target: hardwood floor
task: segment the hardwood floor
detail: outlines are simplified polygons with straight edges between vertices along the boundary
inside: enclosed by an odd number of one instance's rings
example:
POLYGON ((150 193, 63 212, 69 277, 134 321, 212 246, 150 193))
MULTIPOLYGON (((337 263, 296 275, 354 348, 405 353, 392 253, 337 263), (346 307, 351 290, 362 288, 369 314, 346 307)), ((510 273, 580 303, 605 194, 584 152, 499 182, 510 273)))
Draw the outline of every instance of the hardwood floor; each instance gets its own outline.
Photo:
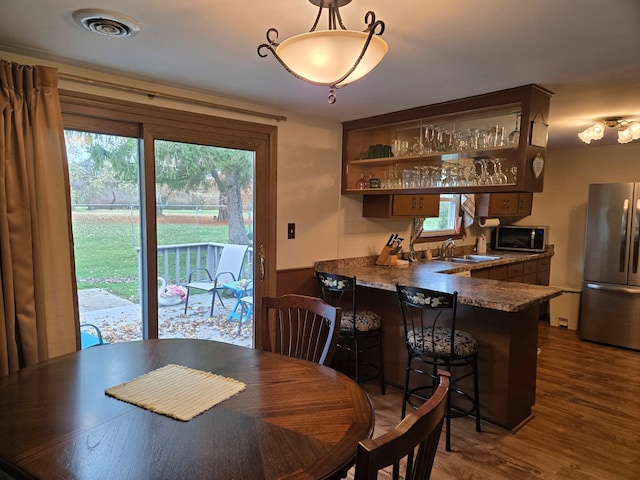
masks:
MULTIPOLYGON (((473 419, 469 417, 452 420, 452 452, 445 452, 443 431, 431 479, 490 480, 569 479, 592 480, 623 480, 640 479, 640 353, 581 341, 575 331, 552 327, 547 322, 540 322, 536 404, 533 410, 534 418, 514 434, 487 422, 482 422, 483 433, 475 432, 473 419)), ((374 382, 363 386, 376 407, 376 438, 399 421, 402 393, 398 390, 389 387, 385 396, 380 395, 379 385, 374 382)), ((379 478, 391 478, 382 474, 379 478)))

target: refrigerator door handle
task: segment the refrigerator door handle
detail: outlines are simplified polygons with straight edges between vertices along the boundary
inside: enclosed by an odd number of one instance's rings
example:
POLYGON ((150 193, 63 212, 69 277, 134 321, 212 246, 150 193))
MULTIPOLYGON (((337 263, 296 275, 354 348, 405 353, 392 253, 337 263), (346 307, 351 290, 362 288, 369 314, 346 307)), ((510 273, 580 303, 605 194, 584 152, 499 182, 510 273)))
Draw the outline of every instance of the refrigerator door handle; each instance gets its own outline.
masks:
POLYGON ((638 264, 640 245, 640 199, 637 199, 635 209, 633 227, 633 237, 634 235, 633 243, 634 247, 633 254, 633 261, 632 266, 634 274, 638 273, 638 264))
POLYGON ((607 291, 618 292, 630 294, 640 294, 640 288, 632 288, 616 285, 604 285, 602 284, 586 283, 587 288, 600 290, 607 291))
POLYGON ((625 199, 623 203, 621 223, 621 233, 620 256, 619 271, 624 273, 625 269, 625 264, 627 248, 627 228, 629 208, 629 199, 625 199))

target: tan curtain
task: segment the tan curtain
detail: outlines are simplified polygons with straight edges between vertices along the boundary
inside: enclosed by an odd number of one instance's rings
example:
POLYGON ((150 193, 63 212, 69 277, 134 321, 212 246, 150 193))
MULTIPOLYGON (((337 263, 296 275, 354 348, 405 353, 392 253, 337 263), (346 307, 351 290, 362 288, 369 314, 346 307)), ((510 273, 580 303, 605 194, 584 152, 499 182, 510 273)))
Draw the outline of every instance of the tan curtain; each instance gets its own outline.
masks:
POLYGON ((78 312, 75 287, 69 184, 62 120, 57 86, 58 76, 56 68, 24 66, 0 60, 0 346, 0 375, 6 375, 28 365, 77 349, 79 345, 78 334, 78 312))

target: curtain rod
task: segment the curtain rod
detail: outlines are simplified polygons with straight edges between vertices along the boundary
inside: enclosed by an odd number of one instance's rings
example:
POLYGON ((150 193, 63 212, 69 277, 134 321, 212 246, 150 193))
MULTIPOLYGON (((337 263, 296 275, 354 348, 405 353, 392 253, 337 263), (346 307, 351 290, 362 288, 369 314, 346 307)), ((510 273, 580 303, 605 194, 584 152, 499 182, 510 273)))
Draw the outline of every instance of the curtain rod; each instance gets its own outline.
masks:
POLYGON ((136 94, 145 95, 149 98, 158 98, 209 107, 222 110, 281 121, 286 121, 288 117, 279 115, 262 112, 221 104, 206 101, 198 100, 186 97, 153 91, 135 87, 121 85, 116 83, 60 72, 59 73, 59 78, 64 80, 110 88, 136 94))

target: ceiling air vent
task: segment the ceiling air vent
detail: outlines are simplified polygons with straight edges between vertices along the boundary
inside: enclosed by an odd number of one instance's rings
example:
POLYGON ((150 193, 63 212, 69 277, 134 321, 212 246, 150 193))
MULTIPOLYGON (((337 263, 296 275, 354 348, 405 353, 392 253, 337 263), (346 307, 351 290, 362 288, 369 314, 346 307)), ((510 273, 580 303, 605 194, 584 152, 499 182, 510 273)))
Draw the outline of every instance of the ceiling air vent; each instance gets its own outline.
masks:
POLYGON ((111 38, 112 37, 118 38, 132 36, 138 33, 142 27, 138 21, 130 17, 113 11, 90 9, 82 9, 73 12, 73 17, 76 22, 88 30, 93 33, 111 38))

